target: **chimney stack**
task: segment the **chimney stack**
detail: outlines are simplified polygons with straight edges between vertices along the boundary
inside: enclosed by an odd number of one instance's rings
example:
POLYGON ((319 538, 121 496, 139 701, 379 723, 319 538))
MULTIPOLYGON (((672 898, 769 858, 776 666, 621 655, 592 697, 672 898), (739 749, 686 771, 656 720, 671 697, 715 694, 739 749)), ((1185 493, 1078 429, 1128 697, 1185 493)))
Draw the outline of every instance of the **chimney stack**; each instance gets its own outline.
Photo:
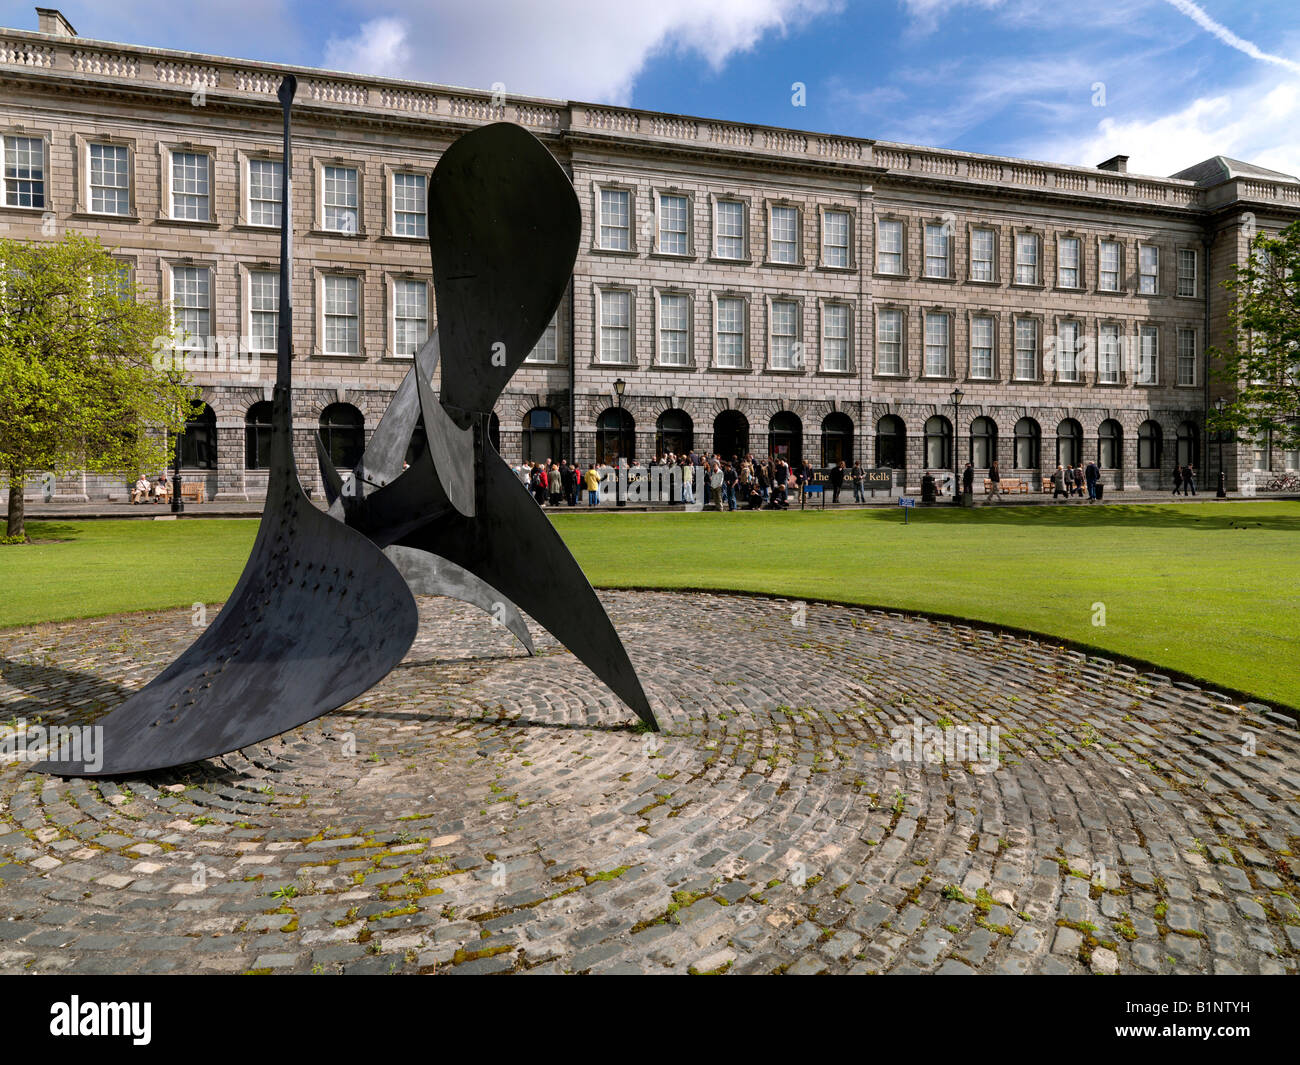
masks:
POLYGON ((38 31, 45 34, 63 37, 77 37, 76 30, 59 10, 47 8, 37 7, 36 11, 38 16, 38 31))
POLYGON ((1120 173, 1127 173, 1128 155, 1116 155, 1098 164, 1096 168, 1098 169, 1120 173))

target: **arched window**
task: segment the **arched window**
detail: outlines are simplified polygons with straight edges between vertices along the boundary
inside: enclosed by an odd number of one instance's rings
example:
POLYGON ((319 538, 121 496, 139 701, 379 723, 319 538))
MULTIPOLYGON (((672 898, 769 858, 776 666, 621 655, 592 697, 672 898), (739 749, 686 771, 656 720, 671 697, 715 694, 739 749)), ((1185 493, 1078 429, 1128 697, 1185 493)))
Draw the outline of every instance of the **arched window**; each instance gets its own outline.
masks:
POLYGON ((928 418, 924 426, 925 444, 926 468, 930 470, 951 470, 953 454, 952 447, 952 424, 945 416, 936 415, 928 418))
POLYGON ((488 440, 493 449, 499 454, 501 450, 500 441, 500 424, 498 415, 492 411, 489 416, 488 425, 488 440))
POLYGON ((269 469, 270 465, 270 452, 272 433, 272 416, 273 404, 269 401, 261 401, 251 405, 245 416, 245 468, 251 470, 269 469))
MULTIPOLYGON (((1287 449, 1284 453, 1284 467, 1287 472, 1294 472, 1300 469, 1300 446, 1287 449)), ((1300 419, 1291 421, 1291 429, 1293 434, 1300 433, 1300 419)))
POLYGON ((598 463, 614 464, 619 460, 631 461, 635 456, 635 424, 632 415, 623 408, 609 408, 600 414, 597 420, 597 448, 596 459, 598 463))
POLYGON ((212 470, 217 468, 217 432, 215 414, 207 403, 197 405, 187 421, 181 440, 181 464, 183 468, 212 470))
POLYGON ((678 456, 689 453, 694 447, 692 418, 684 411, 673 407, 661 413, 656 424, 656 453, 662 456, 671 453, 678 456))
POLYGON ((1122 462, 1122 429, 1119 423, 1112 419, 1107 419, 1100 424, 1098 432, 1098 465, 1103 469, 1119 469, 1122 462))
POLYGON ((557 413, 549 408, 538 408, 530 409, 524 416, 522 426, 522 457, 524 462, 543 462, 551 460, 558 461, 561 456, 561 421, 557 413))
POLYGON ((893 415, 885 415, 878 421, 876 433, 876 462, 879 467, 898 469, 903 469, 906 465, 906 446, 905 425, 901 418, 893 415))
POLYGON ((361 413, 355 406, 345 403, 336 403, 328 406, 321 413, 319 423, 321 436, 327 452, 336 469, 351 470, 359 461, 364 450, 364 419, 361 413))
POLYGON ((822 424, 822 462, 825 467, 836 466, 841 460, 851 467, 854 460, 854 426, 849 416, 841 412, 834 412, 827 415, 822 424))
POLYGON ((1158 423, 1152 420, 1148 420, 1139 425, 1138 436, 1138 450, 1137 465, 1139 469, 1159 469, 1162 461, 1162 432, 1158 423))
POLYGON ((974 420, 971 426, 970 451, 970 462, 973 467, 987 470, 997 459, 997 425, 991 418, 981 417, 974 420))
POLYGON ((1041 433, 1039 425, 1034 419, 1025 417, 1019 420, 1015 427, 1015 440, 1014 465, 1016 469, 1040 469, 1041 433))
POLYGON ((713 453, 721 456, 729 461, 733 456, 742 457, 749 452, 749 426, 746 416, 737 410, 726 410, 719 413, 714 420, 713 433, 713 453))
POLYGON ((1056 461, 1058 465, 1074 467, 1081 464, 1083 445, 1083 431, 1079 421, 1068 417, 1058 424, 1056 444, 1056 461))
POLYGON ((798 416, 788 411, 781 411, 772 417, 769 424, 769 453, 773 459, 782 456, 794 467, 802 463, 802 424, 798 416))
POLYGON ((1185 420, 1178 425, 1176 450, 1177 454, 1176 463, 1180 466, 1197 465, 1199 461, 1199 428, 1196 423, 1189 420, 1185 420))

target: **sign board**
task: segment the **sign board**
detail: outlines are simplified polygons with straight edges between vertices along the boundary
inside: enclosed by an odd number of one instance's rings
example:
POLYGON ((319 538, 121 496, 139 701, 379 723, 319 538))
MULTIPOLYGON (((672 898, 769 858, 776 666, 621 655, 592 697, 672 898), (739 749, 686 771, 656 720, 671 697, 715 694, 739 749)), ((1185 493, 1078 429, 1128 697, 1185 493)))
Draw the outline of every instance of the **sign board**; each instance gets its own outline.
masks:
POLYGON ((907 497, 898 497, 898 505, 901 507, 916 507, 916 501, 914 497, 907 497))

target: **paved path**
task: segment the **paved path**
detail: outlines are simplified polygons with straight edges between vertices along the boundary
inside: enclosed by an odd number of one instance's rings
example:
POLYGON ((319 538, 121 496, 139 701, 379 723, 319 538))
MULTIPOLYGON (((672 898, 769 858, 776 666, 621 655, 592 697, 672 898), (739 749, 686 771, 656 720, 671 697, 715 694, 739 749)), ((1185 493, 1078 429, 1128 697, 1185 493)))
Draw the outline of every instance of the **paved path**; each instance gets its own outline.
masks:
MULTIPOLYGON (((625 972, 1294 972, 1300 952, 1300 912, 1294 900, 1300 859, 1300 734, 1279 714, 1043 644, 878 612, 809 604, 801 627, 796 603, 722 596, 611 592, 605 597, 667 729, 660 737, 634 732, 627 712, 544 633, 532 660, 485 616, 447 600, 421 600, 422 633, 406 662, 375 690, 326 718, 264 745, 188 769, 115 782, 51 781, 10 763, 0 771, 0 971, 625 972), (999 752, 948 749, 949 761, 906 760, 890 729, 918 721, 951 743, 965 725, 1000 726, 999 752)), ((155 674, 195 636, 188 610, 0 633, 0 721, 48 712, 81 722, 155 674)))

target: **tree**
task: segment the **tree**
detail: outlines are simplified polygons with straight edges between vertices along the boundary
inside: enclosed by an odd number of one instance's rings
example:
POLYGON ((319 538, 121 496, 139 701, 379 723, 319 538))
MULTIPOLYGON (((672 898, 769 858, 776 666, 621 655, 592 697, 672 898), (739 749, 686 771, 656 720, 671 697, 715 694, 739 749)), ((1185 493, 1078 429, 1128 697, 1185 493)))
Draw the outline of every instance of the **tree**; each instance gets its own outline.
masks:
POLYGON ((118 263, 98 241, 70 233, 57 243, 0 241, 0 477, 8 482, 7 535, 25 537, 23 485, 29 471, 61 473, 81 469, 98 472, 138 471, 167 465, 167 431, 180 432, 197 394, 167 359, 155 366, 156 338, 172 336, 168 307, 136 299, 118 263))
POLYGON ((1233 432, 1255 440, 1271 434, 1274 445, 1288 451, 1300 448, 1300 220, 1272 238, 1260 232, 1250 242, 1247 261, 1234 267, 1234 276, 1222 283, 1232 294, 1229 321, 1230 346, 1225 350, 1210 348, 1210 354, 1220 362, 1215 375, 1233 385, 1234 394, 1221 413, 1211 410, 1209 428, 1222 432, 1233 432))

